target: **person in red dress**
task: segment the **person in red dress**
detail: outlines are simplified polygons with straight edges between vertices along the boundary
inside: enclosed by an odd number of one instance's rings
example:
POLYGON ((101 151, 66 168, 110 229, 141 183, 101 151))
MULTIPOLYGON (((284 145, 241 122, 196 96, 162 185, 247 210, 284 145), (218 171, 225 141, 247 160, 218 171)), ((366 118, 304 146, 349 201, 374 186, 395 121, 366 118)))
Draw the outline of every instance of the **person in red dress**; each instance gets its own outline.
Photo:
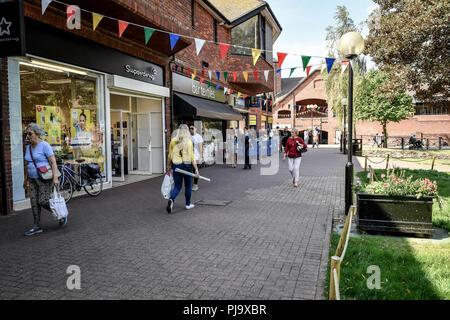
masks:
POLYGON ((293 183, 294 187, 298 187, 299 176, 299 172, 301 161, 302 153, 298 151, 297 147, 300 146, 300 148, 307 149, 307 146, 304 141, 299 135, 299 130, 295 128, 294 132, 294 136, 289 138, 287 141, 284 153, 283 162, 288 158, 289 171, 293 179, 293 183))

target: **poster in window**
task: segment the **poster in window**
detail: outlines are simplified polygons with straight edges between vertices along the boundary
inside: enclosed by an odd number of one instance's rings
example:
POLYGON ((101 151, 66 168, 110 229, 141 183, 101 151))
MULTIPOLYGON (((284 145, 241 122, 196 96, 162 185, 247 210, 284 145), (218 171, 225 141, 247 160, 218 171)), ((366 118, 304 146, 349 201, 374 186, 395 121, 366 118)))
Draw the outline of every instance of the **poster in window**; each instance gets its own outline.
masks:
POLYGON ((47 142, 51 145, 54 150, 60 150, 61 146, 61 109, 57 106, 52 106, 36 105, 36 123, 42 127, 45 132, 43 140, 47 142))
POLYGON ((74 147, 86 148, 90 148, 92 143, 92 130, 93 126, 92 122, 91 111, 83 109, 71 109, 71 125, 70 129, 71 135, 71 146, 74 147))

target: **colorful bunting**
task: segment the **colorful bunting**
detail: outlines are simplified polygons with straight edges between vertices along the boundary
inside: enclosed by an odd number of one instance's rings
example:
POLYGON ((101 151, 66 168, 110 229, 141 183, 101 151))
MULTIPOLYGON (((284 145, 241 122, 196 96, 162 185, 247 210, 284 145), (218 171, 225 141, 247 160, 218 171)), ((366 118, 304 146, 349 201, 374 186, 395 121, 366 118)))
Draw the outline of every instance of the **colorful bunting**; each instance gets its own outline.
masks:
POLYGON ((187 75, 190 76, 190 68, 188 67, 187 71, 187 75))
POLYGON ((229 44, 221 44, 219 45, 220 47, 222 61, 224 59, 226 55, 228 50, 229 50, 230 46, 229 44))
POLYGON ((305 71, 308 64, 311 58, 311 56, 302 56, 302 59, 303 71, 305 71))
POLYGON ((280 73, 282 69, 280 68, 281 69, 277 69, 276 74, 280 73))
POLYGON ((226 83, 227 80, 228 72, 224 72, 224 79, 226 83))
POLYGON ((245 81, 248 82, 248 72, 245 72, 244 70, 243 74, 245 81))
POLYGON ((254 72, 253 73, 256 83, 258 80, 258 72, 256 71, 254 72))
POLYGON ((278 66, 280 69, 287 55, 287 53, 285 53, 277 52, 278 62, 278 66))
POLYGON ((258 49, 252 49, 252 52, 253 62, 255 66, 258 59, 262 52, 262 50, 258 49))
POLYGON ((92 12, 93 24, 93 30, 95 30, 98 25, 103 18, 104 16, 99 14, 93 13, 92 12))
POLYGON ((198 56, 205 42, 205 40, 201 39, 197 39, 196 37, 195 41, 196 49, 197 56, 198 56))
POLYGON ((311 66, 307 66, 306 69, 307 79, 309 77, 310 69, 311 71, 311 66))
POLYGON ((197 71, 198 70, 194 69, 192 75, 192 80, 194 80, 196 76, 197 71))
POLYGON ((290 69, 290 73, 289 77, 291 77, 292 73, 295 71, 296 67, 290 69))
POLYGON ((233 81, 236 82, 237 72, 233 72, 232 75, 233 73, 233 81))
POLYGON ((179 40, 180 36, 175 34, 170 33, 170 40, 171 50, 172 52, 174 48, 178 40, 179 40))
POLYGON ((270 70, 265 70, 264 73, 265 78, 266 82, 268 81, 268 77, 270 70))
POLYGON ((349 63, 349 61, 343 61, 341 62, 342 66, 342 72, 340 73, 344 73, 344 72, 346 69, 349 63))
POLYGON ((220 87, 220 85, 218 83, 216 86, 216 92, 220 87))
POLYGON ((210 80, 212 80, 212 71, 210 70, 208 70, 208 75, 210 80))
POLYGON ((216 73, 218 81, 220 81, 220 71, 217 71, 216 73))
POLYGON ((147 46, 148 42, 152 36, 155 31, 155 30, 151 28, 146 27, 144 28, 145 36, 145 43, 147 46))
POLYGON ((202 76, 200 77, 204 78, 205 77, 205 73, 203 69, 202 68, 201 74, 202 76))
POLYGON ((42 0, 41 7, 42 5, 42 14, 43 16, 47 8, 52 1, 53 0, 42 0))
POLYGON ((330 73, 331 69, 333 64, 336 59, 334 58, 325 58, 326 62, 327 68, 328 73, 330 73))
POLYGON ((126 29, 128 27, 129 23, 121 20, 118 20, 119 32, 119 38, 123 36, 122 35, 126 29))
POLYGON ((201 77, 200 80, 200 85, 203 83, 204 79, 204 77, 201 77))

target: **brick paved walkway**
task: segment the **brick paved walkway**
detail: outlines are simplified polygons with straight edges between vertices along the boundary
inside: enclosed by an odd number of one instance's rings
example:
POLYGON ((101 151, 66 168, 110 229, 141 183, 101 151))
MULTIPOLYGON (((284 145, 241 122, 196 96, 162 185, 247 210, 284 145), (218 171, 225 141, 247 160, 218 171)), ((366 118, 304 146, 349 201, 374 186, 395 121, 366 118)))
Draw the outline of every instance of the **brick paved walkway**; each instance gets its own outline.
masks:
POLYGON ((32 223, 32 216, 29 210, 5 217, 0 217, 0 299, 323 299, 324 283, 327 271, 329 240, 333 215, 343 210, 343 177, 346 158, 335 148, 310 149, 303 159, 301 169, 301 181, 298 189, 293 188, 286 163, 281 162, 280 172, 274 176, 260 176, 257 165, 251 170, 218 166, 201 169, 201 174, 212 178, 212 183, 200 181, 200 190, 194 193, 193 200, 227 200, 232 202, 226 206, 198 206, 190 211, 185 211, 183 193, 177 199, 172 215, 165 213, 165 203, 160 194, 161 177, 107 190, 95 199, 84 196, 72 200, 69 207, 70 213, 68 226, 60 230, 47 212, 42 215, 44 233, 29 237, 22 236, 32 223), (81 269, 81 290, 68 290, 66 286, 68 276, 66 272, 68 265, 78 265, 81 269))

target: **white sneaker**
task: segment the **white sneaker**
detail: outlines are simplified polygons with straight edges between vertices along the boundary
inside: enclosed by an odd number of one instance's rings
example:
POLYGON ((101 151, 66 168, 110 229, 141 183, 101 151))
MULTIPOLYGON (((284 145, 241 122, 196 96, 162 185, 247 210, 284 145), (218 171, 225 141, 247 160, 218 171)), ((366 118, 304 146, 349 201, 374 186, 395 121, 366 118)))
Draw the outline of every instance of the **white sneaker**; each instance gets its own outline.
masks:
POLYGON ((197 191, 199 189, 198 185, 194 184, 193 183, 192 190, 193 191, 197 191))
POLYGON ((189 210, 195 207, 195 205, 193 204, 189 204, 191 205, 186 205, 185 209, 186 208, 188 210, 189 210))

